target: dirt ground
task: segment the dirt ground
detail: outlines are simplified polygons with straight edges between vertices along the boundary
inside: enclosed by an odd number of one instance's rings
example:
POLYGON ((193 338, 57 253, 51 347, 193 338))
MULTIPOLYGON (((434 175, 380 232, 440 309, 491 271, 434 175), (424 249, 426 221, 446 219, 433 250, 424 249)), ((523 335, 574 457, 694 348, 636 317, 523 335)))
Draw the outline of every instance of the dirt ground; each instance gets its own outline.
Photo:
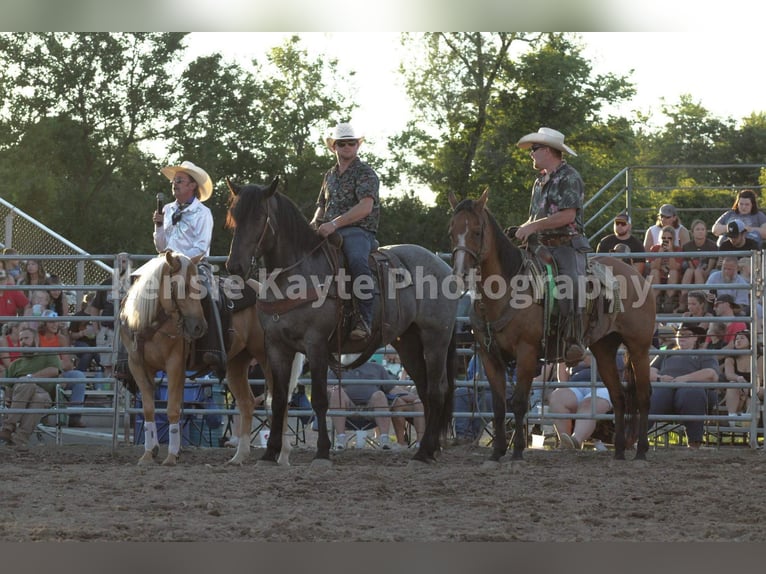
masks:
POLYGON ((489 452, 487 448, 466 445, 446 448, 436 465, 410 467, 411 453, 353 449, 332 455, 332 468, 312 468, 313 449, 294 449, 290 468, 255 465, 261 451, 255 449, 250 462, 239 468, 222 464, 234 453, 231 449, 187 449, 177 467, 135 466, 143 447, 119 447, 115 454, 102 445, 37 445, 24 452, 0 446, 2 477, 0 541, 547 541, 762 541, 766 536, 766 503, 762 488, 766 455, 745 447, 728 447, 692 452, 678 446, 651 450, 647 464, 614 461, 609 453, 528 449, 524 463, 503 462, 492 470, 481 467, 489 452))

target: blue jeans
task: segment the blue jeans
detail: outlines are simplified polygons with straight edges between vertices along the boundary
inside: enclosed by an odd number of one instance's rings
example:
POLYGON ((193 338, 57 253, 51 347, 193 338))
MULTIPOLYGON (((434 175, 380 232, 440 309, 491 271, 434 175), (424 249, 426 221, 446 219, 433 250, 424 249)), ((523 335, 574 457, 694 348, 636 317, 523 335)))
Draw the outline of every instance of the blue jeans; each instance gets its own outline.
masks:
POLYGON ((652 389, 650 405, 650 414, 700 415, 699 420, 687 420, 683 422, 686 429, 687 438, 688 442, 701 442, 704 434, 704 419, 711 406, 715 404, 715 391, 697 387, 691 388, 656 388, 652 389))
MULTIPOLYGON (((478 402, 475 401, 474 389, 467 387, 459 387, 455 389, 453 411, 456 413, 472 413, 485 411, 492 412, 492 398, 490 389, 483 389, 479 391, 478 398, 478 402)), ((462 417, 454 417, 454 421, 455 437, 460 438, 475 439, 480 437, 486 423, 480 417, 470 418, 462 417)))
MULTIPOLYGON (((99 358, 98 354, 93 352, 85 352, 77 355, 77 362, 76 369, 83 372, 86 372, 94 358, 97 359, 99 358)), ((91 346, 90 344, 80 340, 76 340, 78 341, 74 341, 73 346, 85 348, 91 346)))
POLYGON ((373 283, 371 270, 368 261, 369 255, 375 245, 375 234, 359 227, 352 226, 342 228, 337 231, 343 238, 342 248, 347 261, 347 267, 353 283, 352 290, 353 295, 356 300, 359 314, 364 319, 368 326, 372 326, 373 294, 373 283), (361 277, 368 277, 364 281, 360 280, 361 277), (360 286, 356 287, 358 281, 361 281, 360 286))
MULTIPOLYGON (((84 372, 76 369, 63 372, 62 377, 71 381, 72 382, 64 382, 60 385, 66 389, 71 391, 71 395, 68 402, 74 407, 83 407, 85 400, 85 393, 86 389, 85 376, 84 372), (81 381, 83 382, 74 382, 75 380, 81 381)), ((70 415, 70 421, 73 417, 76 421, 83 415, 77 414, 73 415, 70 415)))

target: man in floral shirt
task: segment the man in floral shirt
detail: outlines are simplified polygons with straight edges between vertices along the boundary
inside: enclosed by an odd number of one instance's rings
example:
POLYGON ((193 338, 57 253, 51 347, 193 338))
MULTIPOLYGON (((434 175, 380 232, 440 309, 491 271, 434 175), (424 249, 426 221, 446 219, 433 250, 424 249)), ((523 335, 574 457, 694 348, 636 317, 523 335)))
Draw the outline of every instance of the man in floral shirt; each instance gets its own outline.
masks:
POLYGON ((575 152, 564 143, 564 135, 556 130, 544 127, 535 132, 522 137, 517 144, 521 149, 529 149, 534 167, 539 173, 532 190, 529 219, 516 230, 515 237, 526 242, 530 235, 537 234, 541 243, 549 246, 558 266, 559 275, 557 279, 559 308, 561 320, 560 330, 564 332, 566 345, 564 360, 569 364, 575 364, 582 360, 584 353, 582 311, 585 305, 584 288, 580 283, 586 272, 586 252, 591 250, 583 233, 583 215, 584 183, 579 173, 563 159, 563 152, 576 156, 575 152))
POLYGON ((374 249, 380 214, 379 191, 379 178, 373 169, 359 159, 357 152, 364 138, 348 123, 339 123, 330 137, 326 138, 326 145, 336 154, 337 164, 325 174, 317 202, 317 207, 312 224, 323 238, 335 232, 343 236, 343 248, 353 285, 352 291, 357 303, 358 318, 349 336, 353 340, 366 340, 371 334, 373 299, 373 281, 368 259, 370 252, 374 249))

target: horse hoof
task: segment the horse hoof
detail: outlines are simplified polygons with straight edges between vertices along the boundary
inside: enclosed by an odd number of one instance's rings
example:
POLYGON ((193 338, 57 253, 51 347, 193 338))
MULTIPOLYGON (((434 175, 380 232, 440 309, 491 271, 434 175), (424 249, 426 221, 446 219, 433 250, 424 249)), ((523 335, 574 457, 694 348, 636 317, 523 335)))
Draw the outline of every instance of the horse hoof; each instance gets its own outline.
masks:
POLYGON ((177 455, 171 454, 169 453, 166 458, 162 463, 162 466, 176 466, 179 456, 177 455))
POLYGON ((155 464, 155 457, 153 451, 146 451, 139 460, 137 464, 139 466, 146 466, 155 464))
POLYGON ((225 462, 223 466, 238 466, 242 467, 244 464, 244 459, 240 459, 235 456, 231 459, 225 462))

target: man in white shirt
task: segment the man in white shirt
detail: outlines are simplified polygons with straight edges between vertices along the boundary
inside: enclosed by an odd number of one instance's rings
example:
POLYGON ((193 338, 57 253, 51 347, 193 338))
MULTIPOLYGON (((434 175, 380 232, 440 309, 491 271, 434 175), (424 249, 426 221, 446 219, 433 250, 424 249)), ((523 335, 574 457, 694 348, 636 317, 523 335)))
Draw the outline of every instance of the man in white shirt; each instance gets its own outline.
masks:
POLYGON ((166 166, 160 170, 171 182, 175 201, 164 206, 163 211, 155 211, 153 218, 155 226, 153 238, 156 249, 160 253, 168 249, 186 255, 197 264, 206 295, 202 302, 208 324, 208 335, 198 343, 198 348, 202 348, 204 362, 217 370, 222 377, 225 366, 225 347, 221 325, 221 320, 216 303, 218 299, 215 279, 212 274, 212 270, 205 259, 209 255, 214 222, 211 210, 202 203, 212 196, 213 188, 211 178, 203 169, 188 161, 184 161, 180 165, 166 166))

